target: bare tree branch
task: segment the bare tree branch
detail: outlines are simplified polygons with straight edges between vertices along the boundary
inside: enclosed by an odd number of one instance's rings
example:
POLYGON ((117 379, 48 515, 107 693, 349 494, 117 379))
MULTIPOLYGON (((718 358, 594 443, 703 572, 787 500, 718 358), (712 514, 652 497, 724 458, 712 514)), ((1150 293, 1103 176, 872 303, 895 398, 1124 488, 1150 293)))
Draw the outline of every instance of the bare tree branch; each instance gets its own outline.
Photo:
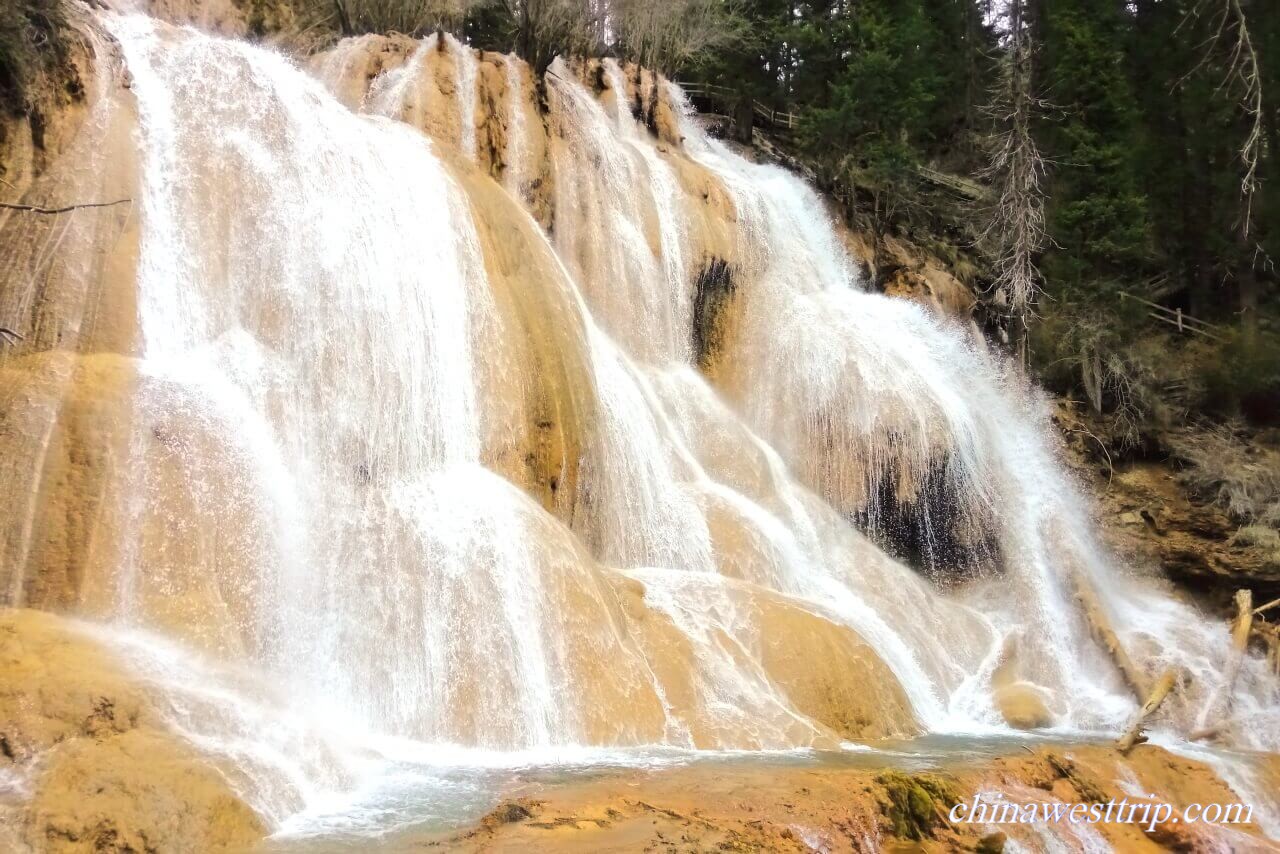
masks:
POLYGON ((1209 3, 1221 3, 1214 18, 1211 36, 1205 41, 1205 50, 1199 62, 1178 81, 1183 82, 1208 65, 1217 48, 1230 36, 1233 40, 1226 53, 1226 71, 1217 91, 1230 91, 1234 85, 1242 88, 1238 103, 1250 123, 1239 151, 1243 172, 1241 179, 1241 209, 1240 238, 1245 241, 1251 233, 1253 198, 1259 186, 1258 166, 1263 142, 1263 92, 1258 58, 1241 0, 1200 0, 1188 12, 1179 27, 1191 19, 1198 18, 1209 3))
POLYGON ((1240 155, 1244 170, 1241 182, 1243 209, 1241 228, 1242 236, 1250 234, 1253 196, 1258 188, 1258 165, 1263 135, 1263 96, 1258 57, 1252 42, 1244 12, 1239 0, 1226 0, 1235 21, 1236 44, 1233 50, 1229 73, 1237 76, 1245 88, 1240 104, 1250 118, 1249 128, 1240 150, 1240 155))
POLYGON ((725 0, 615 0, 610 5, 610 24, 617 41, 627 56, 642 66, 670 74, 701 55, 743 38, 745 24, 735 15, 738 3, 725 0))
POLYGON ((318 23, 335 21, 343 37, 362 33, 396 31, 415 37, 421 36, 437 28, 458 29, 469 12, 487 0, 297 0, 296 9, 304 29, 318 23))
POLYGON ((56 208, 48 208, 31 205, 0 203, 0 209, 7 209, 28 212, 45 215, 54 215, 85 208, 97 208, 108 207, 133 202, 129 197, 110 202, 77 204, 56 208))

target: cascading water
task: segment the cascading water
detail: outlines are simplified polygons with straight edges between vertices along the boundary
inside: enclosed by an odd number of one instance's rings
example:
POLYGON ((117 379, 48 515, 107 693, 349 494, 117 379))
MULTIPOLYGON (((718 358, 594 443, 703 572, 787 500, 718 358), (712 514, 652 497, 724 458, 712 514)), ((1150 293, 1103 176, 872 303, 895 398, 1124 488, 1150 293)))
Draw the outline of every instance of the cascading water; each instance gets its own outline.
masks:
POLYGON ((455 62, 454 77, 455 95, 458 106, 459 138, 459 148, 468 159, 475 160, 477 152, 476 121, 476 89, 478 66, 475 55, 471 49, 451 36, 446 36, 446 43, 455 62))
POLYGON ((504 182, 506 187, 517 199, 521 198, 523 184, 527 178, 527 168, 526 164, 528 131, 523 100, 523 64, 514 54, 504 57, 507 114, 504 182))
MULTIPOLYGON (((991 697, 993 675, 1014 649, 1017 675, 1045 692, 1060 730, 1119 729, 1136 705, 1073 600, 1072 578, 1097 589, 1117 630, 1156 667, 1172 664, 1193 676, 1181 722, 1218 686, 1227 633, 1149 582, 1117 572, 1091 537, 1089 516, 1055 460, 1041 401, 970 333, 909 303, 866 292, 814 192, 789 172, 748 162, 696 125, 675 88, 641 80, 634 101, 624 69, 606 60, 604 104, 559 60, 548 83, 553 238, 524 209, 530 177, 520 66, 506 58, 506 193, 476 170, 479 64, 474 52, 451 37, 411 44, 364 89, 350 81, 364 41, 349 39, 311 66, 338 99, 276 54, 137 17, 103 14, 132 78, 140 162, 136 375, 127 386, 127 464, 98 497, 121 546, 78 595, 82 610, 115 626, 158 682, 173 681, 186 653, 147 651, 142 630, 177 637, 281 687, 271 701, 343 732, 342 747, 308 748, 306 763, 243 762, 246 793, 275 824, 369 770, 331 755, 385 744, 547 758, 586 748, 794 749, 921 732, 1005 732, 991 697), (935 573, 961 571, 967 580, 948 592, 889 553, 890 548, 935 573), (659 142, 632 114, 633 101, 674 124, 659 142), (863 731, 824 708, 868 702, 863 731), (853 667, 875 690, 848 685, 853 667)), ((248 756, 260 704, 240 716, 201 711, 252 690, 216 673, 214 697, 186 703, 180 729, 212 751, 248 756)), ((1259 660, 1247 659, 1237 690, 1238 746, 1280 750, 1280 689, 1259 660)), ((0 590, 26 589, 22 565, 0 590)))

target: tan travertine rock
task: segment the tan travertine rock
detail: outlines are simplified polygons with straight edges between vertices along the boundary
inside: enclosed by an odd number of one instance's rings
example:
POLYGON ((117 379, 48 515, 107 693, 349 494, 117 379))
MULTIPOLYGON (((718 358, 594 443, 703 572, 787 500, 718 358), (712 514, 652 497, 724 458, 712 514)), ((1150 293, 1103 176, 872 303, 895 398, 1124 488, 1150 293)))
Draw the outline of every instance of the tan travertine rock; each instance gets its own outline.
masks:
POLYGON ((15 808, 21 842, 37 852, 170 851, 245 851, 266 834, 262 819, 238 797, 214 762, 167 730, 146 687, 124 671, 111 654, 77 626, 49 613, 13 609, 0 611, 0 762, 19 777, 32 776, 31 799, 15 808))
POLYGON ((1008 725, 1017 729, 1036 729, 1051 725, 1054 717, 1048 706, 1046 692, 1040 687, 1028 682, 1021 681, 995 688, 993 694, 995 704, 1008 725))
POLYGON ((197 390, 141 373, 137 359, 109 354, 80 356, 60 350, 0 361, 0 469, 6 482, 34 484, 30 492, 0 492, 0 586, 9 604, 100 614, 112 613, 118 602, 122 566, 132 563, 138 571, 133 596, 153 625, 206 650, 241 653, 261 600, 255 558, 270 542, 269 522, 259 510, 259 486, 229 443, 229 431, 217 424, 197 390), (203 484, 189 476, 198 469, 203 484))
POLYGON ((1019 647, 1023 639, 1018 632, 1006 637, 1001 652, 1000 660, 992 675, 992 692, 995 705, 1008 725, 1017 729, 1034 729, 1052 725, 1054 715, 1051 709, 1052 695, 1047 689, 1019 677, 1019 647))
POLYGON ((1069 823, 1001 824, 998 831, 1022 850, 1087 850, 1101 841, 1114 851, 1157 853, 1170 850, 1274 851, 1256 823, 1226 827, 1186 823, 1180 811, 1190 803, 1234 803, 1240 800, 1206 765, 1172 756, 1159 748, 1141 746, 1127 759, 1108 747, 1086 746, 1062 750, 1015 751, 1003 757, 949 762, 921 774, 903 769, 885 774, 883 766, 763 765, 755 761, 700 763, 648 772, 627 771, 538 787, 534 797, 506 799, 480 820, 462 831, 425 835, 421 841, 459 851, 587 852, 646 849, 692 851, 733 850, 784 852, 947 851, 989 851, 994 835, 988 823, 942 820, 956 804, 929 798, 928 812, 937 816, 924 840, 907 839, 893 835, 892 802, 885 788, 894 782, 941 782, 958 801, 970 803, 975 794, 998 792, 1019 803, 1082 802, 1079 786, 1102 801, 1145 803, 1125 786, 1158 793, 1156 801, 1172 803, 1177 820, 1159 825, 1151 835, 1143 824, 1113 822, 1082 826, 1069 823))
MULTIPOLYGON (((696 581, 700 588, 695 594, 713 611, 733 614, 733 643, 728 649, 754 649, 766 678, 786 702, 810 720, 799 719, 781 709, 775 719, 765 715, 767 725, 787 730, 792 743, 834 748, 842 740, 864 740, 918 734, 920 730, 905 694, 895 675, 856 632, 831 620, 805 603, 752 584, 709 576, 696 581)), ((713 717, 700 712, 697 696, 697 651, 686 634, 675 629, 666 616, 632 598, 643 594, 632 585, 622 592, 624 609, 650 663, 662 681, 668 702, 684 717, 696 746, 708 748, 718 743, 749 743, 753 733, 718 732, 713 717)))
POLYGON ((35 849, 48 852, 161 851, 243 852, 267 834, 262 820, 231 789, 223 775, 180 740, 162 733, 134 730, 100 742, 81 739, 58 748, 44 768, 27 820, 27 838, 35 849))

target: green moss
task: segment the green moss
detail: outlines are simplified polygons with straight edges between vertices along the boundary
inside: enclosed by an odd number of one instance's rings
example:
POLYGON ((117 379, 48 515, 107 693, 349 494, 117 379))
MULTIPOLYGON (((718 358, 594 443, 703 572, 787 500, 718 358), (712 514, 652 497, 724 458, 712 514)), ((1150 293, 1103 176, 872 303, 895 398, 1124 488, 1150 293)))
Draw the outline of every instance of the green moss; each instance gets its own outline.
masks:
POLYGON ((931 837, 935 828, 940 822, 939 815, 944 813, 959 800, 959 795, 953 783, 942 777, 931 774, 908 774, 896 771, 890 771, 879 775, 875 780, 884 790, 887 800, 881 803, 883 813, 889 821, 892 834, 901 838, 920 840, 931 837))

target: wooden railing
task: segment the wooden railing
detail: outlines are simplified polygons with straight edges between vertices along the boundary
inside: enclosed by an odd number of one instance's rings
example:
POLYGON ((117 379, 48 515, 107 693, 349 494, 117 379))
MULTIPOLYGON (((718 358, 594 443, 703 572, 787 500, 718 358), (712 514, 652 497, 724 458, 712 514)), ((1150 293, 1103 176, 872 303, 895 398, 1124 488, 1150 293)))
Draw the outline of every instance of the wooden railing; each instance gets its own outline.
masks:
POLYGON ((794 113, 772 109, 757 101, 753 101, 753 112, 774 127, 784 127, 789 130, 795 128, 799 123, 799 116, 794 113))
MULTIPOLYGON (((674 81, 692 98, 700 98, 716 102, 721 109, 732 110, 738 105, 741 96, 739 92, 729 87, 714 84, 674 81)), ((751 100, 753 114, 771 126, 793 129, 799 124, 799 115, 791 112, 774 109, 759 101, 751 100)))
POLYGON ((1184 313, 1180 308, 1172 309, 1122 291, 1119 296, 1123 300, 1132 300, 1147 308, 1147 315, 1152 318, 1175 327, 1181 332, 1197 334, 1220 342, 1225 340, 1221 333, 1221 327, 1192 317, 1184 313))

